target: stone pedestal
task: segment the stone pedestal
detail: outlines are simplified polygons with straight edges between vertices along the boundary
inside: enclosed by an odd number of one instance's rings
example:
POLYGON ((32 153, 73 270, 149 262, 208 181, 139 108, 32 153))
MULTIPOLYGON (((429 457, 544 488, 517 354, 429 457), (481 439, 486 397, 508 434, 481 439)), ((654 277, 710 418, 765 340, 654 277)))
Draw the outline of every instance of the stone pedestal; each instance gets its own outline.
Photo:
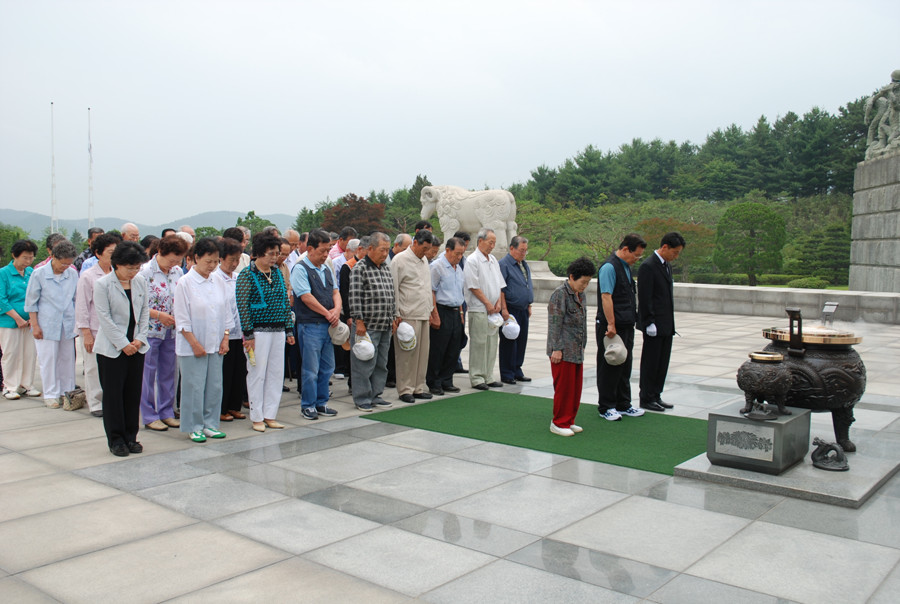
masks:
POLYGON ((900 292, 900 152, 859 163, 854 174, 854 188, 850 277, 848 287, 852 290, 879 292, 900 292))
POLYGON ((803 459, 809 450, 810 436, 810 410, 789 407, 793 414, 768 421, 749 420, 740 415, 741 403, 737 403, 721 411, 709 413, 708 428, 707 457, 712 464, 777 475, 803 459))

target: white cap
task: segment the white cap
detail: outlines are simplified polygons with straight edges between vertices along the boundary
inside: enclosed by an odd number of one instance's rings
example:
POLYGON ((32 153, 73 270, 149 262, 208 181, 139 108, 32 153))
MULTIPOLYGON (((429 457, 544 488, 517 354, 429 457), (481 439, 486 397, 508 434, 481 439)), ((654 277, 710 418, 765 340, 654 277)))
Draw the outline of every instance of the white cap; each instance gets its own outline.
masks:
POLYGON ((407 351, 413 350, 416 346, 417 342, 414 328, 408 323, 404 321, 399 323, 396 332, 399 345, 402 350, 407 351))
POLYGON ((510 315, 503 325, 502 330, 503 335, 509 340, 513 340, 517 339, 520 333, 520 326, 514 316, 510 315))
POLYGON ((494 328, 499 328, 503 325, 504 321, 500 313, 496 313, 488 315, 487 319, 489 324, 494 328))
POLYGON ((350 330, 346 323, 341 322, 336 325, 328 327, 328 332, 333 345, 340 346, 344 344, 349 338, 350 334, 350 330))
POLYGON ((353 354, 361 361, 367 361, 372 359, 375 355, 375 348, 368 334, 357 337, 356 341, 352 348, 353 354))
POLYGON ((615 366, 620 365, 625 362, 628 352, 620 336, 617 334, 610 338, 605 336, 603 340, 604 346, 604 358, 609 365, 615 366))

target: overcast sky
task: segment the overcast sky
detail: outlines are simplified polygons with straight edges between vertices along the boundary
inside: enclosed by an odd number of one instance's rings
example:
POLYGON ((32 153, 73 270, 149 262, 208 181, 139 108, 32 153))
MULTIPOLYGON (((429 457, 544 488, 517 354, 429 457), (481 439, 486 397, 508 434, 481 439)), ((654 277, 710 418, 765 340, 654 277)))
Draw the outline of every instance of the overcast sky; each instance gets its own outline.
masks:
POLYGON ((591 144, 606 152, 636 137, 702 143, 709 131, 734 123, 750 129, 762 113, 769 118, 818 106, 829 112, 888 83, 892 69, 900 69, 900 12, 895 1, 570 1, 264 1, 0 0, 0 207, 50 213, 50 102, 54 102, 56 183, 60 219, 88 217, 88 106, 92 123, 95 217, 113 216, 154 224, 213 209, 293 213, 328 197, 410 186, 419 173, 436 183, 475 188, 502 187, 529 179, 530 171, 543 163, 553 168, 591 144))

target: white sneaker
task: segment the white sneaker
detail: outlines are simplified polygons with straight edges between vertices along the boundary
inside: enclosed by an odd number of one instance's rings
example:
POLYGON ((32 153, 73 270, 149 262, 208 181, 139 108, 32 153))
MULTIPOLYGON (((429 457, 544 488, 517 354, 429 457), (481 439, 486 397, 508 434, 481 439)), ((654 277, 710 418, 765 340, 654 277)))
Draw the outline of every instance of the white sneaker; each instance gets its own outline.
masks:
POLYGON ((42 392, 33 388, 27 390, 21 387, 17 391, 21 396, 32 397, 40 397, 42 394, 42 392))
POLYGON ((562 428, 557 426, 551 421, 550 427, 550 431, 555 434, 562 436, 573 436, 574 434, 573 430, 566 428, 562 428))
POLYGON ((610 408, 604 413, 600 413, 600 417, 601 417, 609 421, 617 421, 621 419, 620 413, 614 408, 610 408))
POLYGON ((639 417, 645 414, 645 411, 642 409, 632 407, 627 410, 621 412, 621 415, 632 417, 639 417))
POLYGON ((11 400, 16 400, 20 399, 20 394, 12 390, 4 390, 3 395, 6 399, 11 400))
POLYGON ((583 431, 583 428, 577 425, 573 424, 568 428, 574 432, 572 433, 579 433, 583 431))

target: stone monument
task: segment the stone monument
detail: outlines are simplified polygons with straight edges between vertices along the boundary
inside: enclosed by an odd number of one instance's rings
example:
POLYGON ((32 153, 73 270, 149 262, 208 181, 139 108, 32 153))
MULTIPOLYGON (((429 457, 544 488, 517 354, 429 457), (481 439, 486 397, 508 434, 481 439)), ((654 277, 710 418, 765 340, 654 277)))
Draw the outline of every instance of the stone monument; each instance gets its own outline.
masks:
POLYGON ((477 191, 470 191, 460 187, 443 185, 423 187, 420 198, 422 206, 421 219, 428 220, 436 211, 441 229, 447 239, 460 229, 469 232, 472 237, 469 248, 474 249, 477 232, 484 227, 492 229, 495 233, 497 239, 493 255, 499 258, 507 254, 510 240, 517 235, 516 212, 516 204, 514 196, 508 191, 496 189, 477 191))
POLYGON ((867 141, 866 160, 858 164, 854 176, 854 189, 850 275, 849 286, 851 290, 900 293, 900 69, 892 73, 892 82, 867 100, 866 107, 867 141))

